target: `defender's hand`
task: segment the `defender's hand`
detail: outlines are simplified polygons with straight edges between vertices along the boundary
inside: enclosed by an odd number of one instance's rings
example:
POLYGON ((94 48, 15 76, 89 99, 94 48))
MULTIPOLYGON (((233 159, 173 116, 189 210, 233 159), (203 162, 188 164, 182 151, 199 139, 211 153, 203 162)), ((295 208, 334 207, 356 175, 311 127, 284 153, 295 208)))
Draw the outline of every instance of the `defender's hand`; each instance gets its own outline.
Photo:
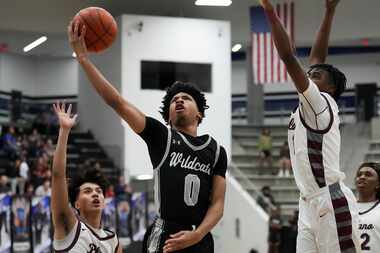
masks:
POLYGON ((71 103, 69 106, 66 112, 66 107, 64 102, 60 103, 59 101, 55 104, 53 104, 53 107, 56 114, 59 120, 60 127, 63 129, 65 129, 69 130, 74 126, 76 122, 77 114, 73 115, 71 113, 72 107, 71 103))
POLYGON ((340 1, 341 0, 325 0, 325 5, 327 10, 335 10, 336 7, 340 1))
POLYGON ((263 8, 268 11, 270 11, 274 9, 274 8, 270 0, 260 0, 260 3, 263 8))

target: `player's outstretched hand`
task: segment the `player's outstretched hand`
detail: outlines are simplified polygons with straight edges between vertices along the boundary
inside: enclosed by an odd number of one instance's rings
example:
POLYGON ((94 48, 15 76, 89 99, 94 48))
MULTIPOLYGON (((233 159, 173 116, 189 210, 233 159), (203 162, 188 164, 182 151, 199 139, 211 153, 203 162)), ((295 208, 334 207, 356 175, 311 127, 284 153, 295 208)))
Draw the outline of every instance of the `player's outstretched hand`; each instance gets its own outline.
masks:
POLYGON ((266 10, 269 10, 267 11, 273 10, 273 6, 270 0, 260 0, 260 3, 262 7, 266 10))
POLYGON ((77 57, 78 60, 87 57, 88 54, 87 47, 85 42, 86 26, 84 25, 80 28, 78 20, 77 22, 71 21, 68 26, 67 28, 67 32, 70 44, 77 57))
POLYGON ((65 102, 61 102, 57 101, 53 106, 55 112, 58 118, 60 126, 63 129, 65 129, 69 130, 74 126, 76 122, 77 114, 71 115, 72 106, 70 103, 67 110, 66 111, 66 107, 65 102))
POLYGON ((199 242, 202 238, 199 238, 199 235, 194 231, 181 231, 175 234, 171 235, 170 234, 170 239, 166 240, 165 244, 163 248, 163 253, 167 253, 177 251, 191 246, 199 242))
POLYGON ((331 10, 335 10, 336 7, 340 1, 341 0, 325 0, 325 3, 326 9, 331 10))

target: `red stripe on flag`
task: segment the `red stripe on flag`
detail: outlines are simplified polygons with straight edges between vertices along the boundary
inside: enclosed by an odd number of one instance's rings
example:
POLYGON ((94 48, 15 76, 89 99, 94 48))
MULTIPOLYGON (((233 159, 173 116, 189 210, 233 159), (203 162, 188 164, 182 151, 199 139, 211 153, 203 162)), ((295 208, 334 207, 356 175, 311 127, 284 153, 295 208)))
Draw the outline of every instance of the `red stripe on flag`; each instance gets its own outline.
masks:
POLYGON ((275 82, 274 81, 274 43, 271 37, 272 36, 268 36, 270 37, 271 53, 271 67, 270 65, 271 69, 271 83, 275 82))
MULTIPOLYGON (((288 4, 286 3, 284 3, 284 22, 286 30, 288 30, 288 4)), ((284 79, 286 82, 287 80, 287 72, 286 67, 285 65, 283 71, 284 79)))
MULTIPOLYGON (((276 82, 280 82, 281 80, 281 63, 282 63, 280 58, 279 55, 277 55, 277 77, 276 82)), ((278 15, 280 18, 281 20, 282 15, 281 10, 281 6, 279 5, 277 5, 277 11, 278 15)), ((276 53, 278 54, 278 52, 276 53)))
POLYGON ((260 66, 261 62, 260 59, 261 55, 260 48, 260 36, 258 33, 257 38, 257 48, 258 46, 257 55, 257 79, 259 83, 263 83, 261 81, 261 64, 260 66))
POLYGON ((267 83, 267 36, 268 35, 264 34, 264 44, 263 42, 264 48, 264 83, 267 83))

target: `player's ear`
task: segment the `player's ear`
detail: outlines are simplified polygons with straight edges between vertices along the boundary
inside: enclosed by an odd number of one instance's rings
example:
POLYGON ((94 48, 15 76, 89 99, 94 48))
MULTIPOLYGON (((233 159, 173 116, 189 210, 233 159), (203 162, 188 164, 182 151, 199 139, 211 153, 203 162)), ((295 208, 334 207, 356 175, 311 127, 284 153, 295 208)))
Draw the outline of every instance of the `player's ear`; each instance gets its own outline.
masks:
POLYGON ((74 206, 75 204, 75 209, 79 210, 79 205, 78 201, 75 201, 74 206))

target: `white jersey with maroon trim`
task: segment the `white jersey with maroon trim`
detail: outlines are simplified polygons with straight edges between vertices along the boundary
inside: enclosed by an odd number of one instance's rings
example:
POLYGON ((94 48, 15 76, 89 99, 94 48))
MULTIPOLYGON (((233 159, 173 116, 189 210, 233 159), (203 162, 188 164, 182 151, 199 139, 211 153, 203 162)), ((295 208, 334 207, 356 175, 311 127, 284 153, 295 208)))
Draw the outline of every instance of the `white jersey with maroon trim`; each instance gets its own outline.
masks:
POLYGON ((104 229, 95 229, 91 227, 83 222, 78 220, 75 225, 71 232, 67 235, 65 239, 59 240, 54 240, 53 243, 54 252, 58 252, 83 253, 110 253, 117 252, 118 246, 119 244, 118 239, 115 233, 111 231, 104 229))
POLYGON ((361 203, 359 201, 358 205, 360 218, 359 228, 359 232, 361 243, 361 248, 363 253, 376 253, 380 252, 380 201, 375 201, 377 202, 361 203))
POLYGON ((334 99, 328 93, 317 93, 312 96, 322 96, 327 103, 327 107, 322 112, 310 115, 310 109, 307 116, 305 110, 307 105, 303 105, 307 99, 305 96, 301 99, 299 106, 291 115, 288 128, 288 140, 292 166, 296 183, 302 195, 305 196, 314 193, 324 186, 330 185, 345 178, 344 173, 340 171, 340 134, 339 127, 340 121, 338 115, 338 107, 334 99), (323 118, 328 120, 325 128, 320 130, 308 126, 302 115, 315 118, 315 125, 318 125, 318 117, 323 113, 329 113, 330 116, 323 118))

